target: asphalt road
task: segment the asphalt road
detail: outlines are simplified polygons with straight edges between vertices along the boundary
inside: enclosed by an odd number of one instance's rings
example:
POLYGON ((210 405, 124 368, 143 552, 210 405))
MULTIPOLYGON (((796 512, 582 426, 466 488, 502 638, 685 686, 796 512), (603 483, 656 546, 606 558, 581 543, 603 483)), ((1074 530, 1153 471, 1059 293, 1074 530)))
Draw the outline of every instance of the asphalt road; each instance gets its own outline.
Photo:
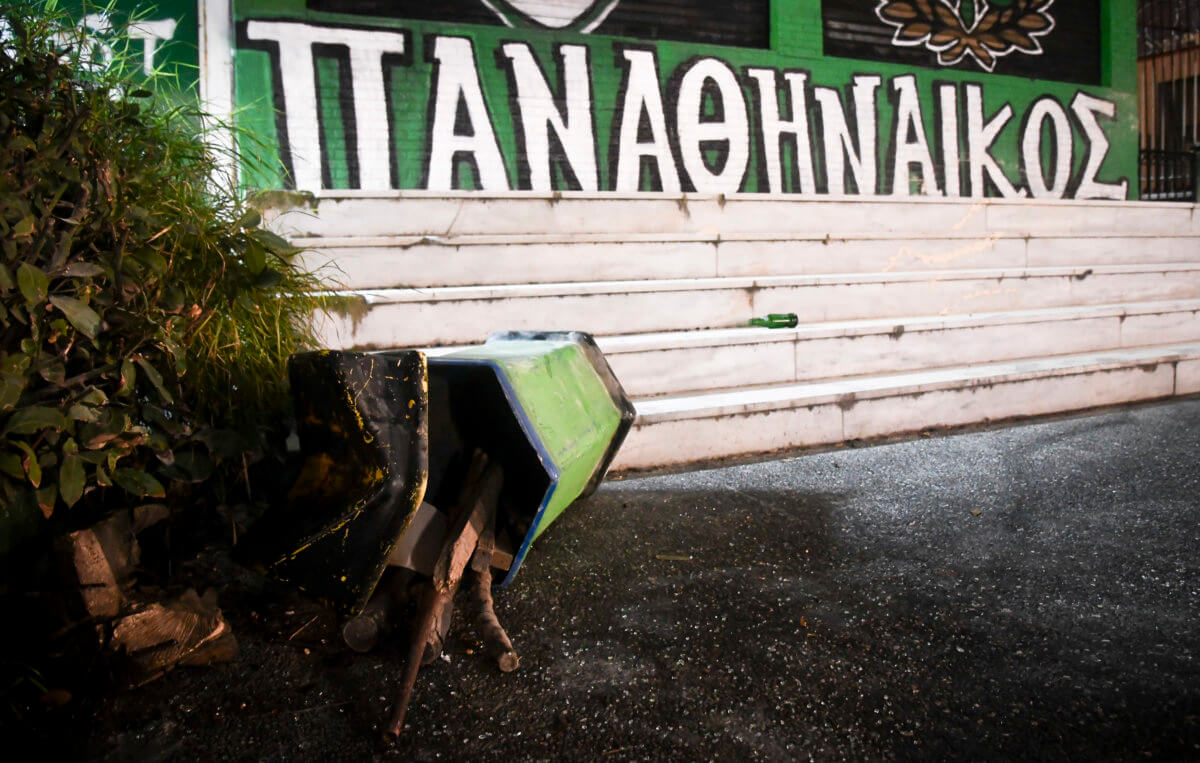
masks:
POLYGON ((486 664, 468 632, 453 638, 445 658, 421 672, 402 742, 388 749, 377 740, 403 663, 400 645, 369 656, 350 655, 336 645, 332 622, 242 575, 229 585, 222 599, 244 649, 237 665, 175 672, 163 680, 96 705, 81 739, 89 758, 359 760, 375 757, 488 760, 1001 759, 1200 759, 1200 401, 1192 400, 998 430, 831 452, 742 466, 614 481, 566 513, 537 544, 514 584, 497 596, 497 608, 523 658, 522 669, 504 676, 486 664))

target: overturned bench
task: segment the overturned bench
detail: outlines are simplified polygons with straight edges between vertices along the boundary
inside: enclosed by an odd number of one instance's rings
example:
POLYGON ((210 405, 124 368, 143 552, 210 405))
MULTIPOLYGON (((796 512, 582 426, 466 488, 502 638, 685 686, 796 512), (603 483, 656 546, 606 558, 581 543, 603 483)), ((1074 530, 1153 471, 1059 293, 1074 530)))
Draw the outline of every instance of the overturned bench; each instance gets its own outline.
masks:
POLYGON ((243 560, 351 619, 344 632, 352 648, 370 648, 383 633, 398 589, 419 602, 413 622, 404 695, 397 704, 390 730, 398 734, 418 665, 440 654, 455 592, 465 574, 470 580, 472 614, 489 652, 503 669, 516 668, 516 656, 490 606, 493 573, 504 587, 514 579, 533 543, 570 503, 596 489, 633 422, 634 410, 591 336, 578 332, 514 332, 492 335, 485 344, 434 357, 415 351, 367 353, 325 351, 295 355, 288 364, 304 464, 285 501, 264 514, 239 549, 243 560))

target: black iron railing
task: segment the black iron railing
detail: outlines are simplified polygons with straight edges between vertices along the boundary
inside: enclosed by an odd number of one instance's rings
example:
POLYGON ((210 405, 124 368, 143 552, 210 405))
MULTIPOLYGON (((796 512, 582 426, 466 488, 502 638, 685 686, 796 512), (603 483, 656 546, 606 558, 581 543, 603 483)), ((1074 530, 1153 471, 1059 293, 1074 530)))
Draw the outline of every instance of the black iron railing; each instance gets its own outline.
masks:
POLYGON ((1138 68, 1140 111, 1140 195, 1144 200, 1191 201, 1197 198, 1196 146, 1200 143, 1200 0, 1138 0, 1138 68))
POLYGON ((1144 200, 1171 201, 1196 201, 1196 172, 1197 152, 1189 150, 1142 149, 1139 153, 1139 171, 1141 185, 1140 198, 1144 200))

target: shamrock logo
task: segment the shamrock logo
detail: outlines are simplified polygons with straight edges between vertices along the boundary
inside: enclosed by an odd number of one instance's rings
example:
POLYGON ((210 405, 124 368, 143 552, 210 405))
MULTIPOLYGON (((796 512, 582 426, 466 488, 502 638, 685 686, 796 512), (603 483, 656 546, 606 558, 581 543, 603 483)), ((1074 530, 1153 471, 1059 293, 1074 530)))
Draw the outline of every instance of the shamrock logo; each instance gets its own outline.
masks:
POLYGON ((896 28, 892 44, 900 46, 923 46, 937 54, 939 64, 943 66, 955 65, 968 55, 986 71, 992 71, 998 59, 1015 51, 1033 55, 1042 54, 1039 38, 1053 31, 1055 21, 1048 11, 1056 0, 880 0, 875 12, 881 21, 896 28))
POLYGON ((508 27, 520 27, 548 28, 587 34, 597 28, 618 4, 621 0, 479 0, 486 6, 508 27))

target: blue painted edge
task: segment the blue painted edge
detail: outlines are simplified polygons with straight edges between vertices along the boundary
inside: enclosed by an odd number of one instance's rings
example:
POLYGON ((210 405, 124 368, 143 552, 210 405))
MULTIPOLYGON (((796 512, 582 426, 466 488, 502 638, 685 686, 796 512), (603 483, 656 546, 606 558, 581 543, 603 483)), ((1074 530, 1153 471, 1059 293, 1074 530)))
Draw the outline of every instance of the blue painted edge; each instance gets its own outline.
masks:
POLYGON ((550 480, 549 486, 532 520, 528 531, 513 559, 513 563, 505 577, 496 587, 502 589, 511 583, 527 554, 533 540, 536 529, 559 483, 560 472, 547 451, 518 399, 509 379, 501 366, 493 360, 473 358, 458 358, 444 356, 427 358, 429 365, 485 366, 493 372, 500 384, 511 409, 515 413, 520 427, 534 448, 550 480))
POLYGON ((619 415, 618 424, 603 457, 597 465, 579 497, 584 498, 594 493, 603 479, 636 418, 636 410, 597 344, 593 335, 582 331, 544 331, 504 331, 491 334, 486 340, 487 344, 511 341, 551 341, 572 343, 579 347, 608 392, 613 404, 619 415))

